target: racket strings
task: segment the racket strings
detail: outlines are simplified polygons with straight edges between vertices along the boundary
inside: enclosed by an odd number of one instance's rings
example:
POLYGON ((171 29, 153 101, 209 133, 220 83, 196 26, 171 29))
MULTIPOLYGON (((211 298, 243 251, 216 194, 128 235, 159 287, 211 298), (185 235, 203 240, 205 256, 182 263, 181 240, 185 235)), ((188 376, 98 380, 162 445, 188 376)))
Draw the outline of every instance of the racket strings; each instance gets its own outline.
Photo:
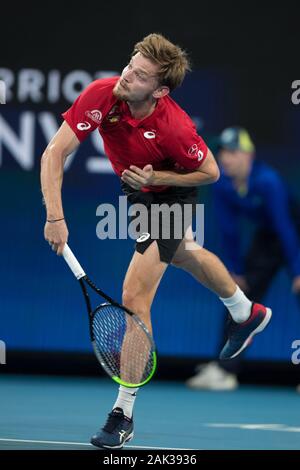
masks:
POLYGON ((137 317, 128 315, 124 310, 119 307, 108 304, 98 307, 94 315, 93 321, 94 345, 104 368, 112 375, 119 378, 122 382, 130 384, 139 384, 144 382, 149 377, 155 366, 153 343, 137 317))

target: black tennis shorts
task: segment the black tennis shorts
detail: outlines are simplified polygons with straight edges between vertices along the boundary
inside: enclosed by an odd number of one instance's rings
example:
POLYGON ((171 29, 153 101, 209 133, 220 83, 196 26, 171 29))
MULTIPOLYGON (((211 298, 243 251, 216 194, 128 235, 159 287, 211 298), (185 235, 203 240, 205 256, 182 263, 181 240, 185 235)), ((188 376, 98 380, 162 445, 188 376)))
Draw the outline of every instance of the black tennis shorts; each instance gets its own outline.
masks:
POLYGON ((156 241, 159 249, 160 260, 170 264, 183 238, 188 227, 192 225, 192 221, 196 206, 197 200, 197 188, 193 187, 172 187, 160 192, 143 192, 132 188, 122 181, 121 185, 123 191, 126 195, 131 205, 138 204, 143 204, 142 219, 139 211, 130 217, 130 223, 136 221, 142 220, 142 223, 137 223, 136 227, 137 237, 135 247, 136 251, 143 254, 152 242, 156 241))

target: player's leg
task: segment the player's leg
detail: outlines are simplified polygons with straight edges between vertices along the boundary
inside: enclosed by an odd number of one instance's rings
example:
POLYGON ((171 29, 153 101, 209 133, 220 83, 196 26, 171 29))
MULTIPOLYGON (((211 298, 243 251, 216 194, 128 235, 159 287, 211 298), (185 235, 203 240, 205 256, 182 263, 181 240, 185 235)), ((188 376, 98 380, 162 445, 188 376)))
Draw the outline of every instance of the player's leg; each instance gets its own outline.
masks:
POLYGON ((172 260, 172 265, 188 272, 197 280, 206 287, 211 290, 217 295, 222 298, 227 298, 232 296, 236 290, 236 285, 225 266, 217 256, 200 246, 195 241, 191 241, 186 237, 181 242, 172 260))
POLYGON ((230 359, 237 356, 251 341, 252 337, 257 333, 263 330, 268 323, 271 317, 271 310, 259 304, 252 303, 235 283, 227 270, 219 258, 207 250, 199 246, 196 242, 192 242, 185 238, 179 246, 172 261, 173 265, 182 269, 190 273, 200 282, 205 286, 217 294, 230 313, 228 340, 220 354, 220 359, 230 359), (189 249, 187 249, 187 243, 189 243, 189 249))
POLYGON ((152 332, 150 313, 151 306, 157 289, 161 279, 168 265, 166 262, 161 261, 157 243, 153 241, 143 254, 136 251, 135 252, 128 268, 123 285, 122 303, 128 308, 136 313, 146 325, 150 332, 152 332))
MULTIPOLYGON (((142 320, 150 331, 152 331, 150 312, 152 303, 157 289, 161 279, 168 265, 166 262, 161 261, 158 247, 156 242, 152 242, 142 254, 136 251, 134 254, 126 274, 123 286, 123 304, 138 315, 142 320)), ((120 385, 117 398, 108 417, 106 424, 97 434, 92 437, 91 442, 98 447, 107 448, 122 448, 125 443, 132 439, 133 435, 133 421, 132 416, 133 408, 138 388, 128 388, 120 385)))

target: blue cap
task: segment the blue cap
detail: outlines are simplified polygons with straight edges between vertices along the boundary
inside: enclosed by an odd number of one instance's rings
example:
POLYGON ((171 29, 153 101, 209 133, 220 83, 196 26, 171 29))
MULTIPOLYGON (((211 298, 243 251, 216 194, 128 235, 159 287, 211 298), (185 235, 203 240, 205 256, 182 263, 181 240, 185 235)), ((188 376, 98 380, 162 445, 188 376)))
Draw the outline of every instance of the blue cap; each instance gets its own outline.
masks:
POLYGON ((231 127, 223 130, 218 140, 218 144, 219 148, 223 148, 232 151, 239 150, 244 152, 251 153, 255 152, 255 146, 248 132, 244 128, 238 127, 231 127))

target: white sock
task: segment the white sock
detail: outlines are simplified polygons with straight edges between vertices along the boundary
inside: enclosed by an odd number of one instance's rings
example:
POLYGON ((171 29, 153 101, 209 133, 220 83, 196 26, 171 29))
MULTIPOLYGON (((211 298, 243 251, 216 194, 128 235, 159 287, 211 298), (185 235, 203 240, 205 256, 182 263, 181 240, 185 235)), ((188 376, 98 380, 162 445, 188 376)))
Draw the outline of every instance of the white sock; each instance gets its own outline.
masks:
POLYGON ((113 409, 117 408, 117 407, 122 409, 126 417, 131 418, 132 416, 133 408, 138 388, 128 388, 121 385, 120 385, 119 389, 119 393, 116 401, 113 407, 113 409))
POLYGON ((231 297, 227 298, 219 298, 228 309, 234 321, 238 323, 241 323, 247 320, 250 316, 252 303, 245 295, 241 289, 237 286, 236 292, 231 297))

